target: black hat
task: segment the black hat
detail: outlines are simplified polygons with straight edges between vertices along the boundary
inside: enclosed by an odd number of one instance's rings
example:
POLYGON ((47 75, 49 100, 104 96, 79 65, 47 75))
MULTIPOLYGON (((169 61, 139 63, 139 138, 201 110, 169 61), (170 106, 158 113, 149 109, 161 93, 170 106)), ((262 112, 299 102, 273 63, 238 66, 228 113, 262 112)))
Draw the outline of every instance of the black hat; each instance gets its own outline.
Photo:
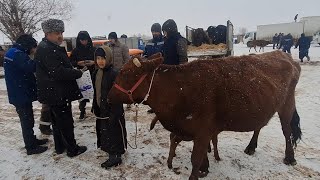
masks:
POLYGON ((90 37, 87 31, 80 31, 78 34, 79 41, 80 40, 89 40, 90 38, 90 37))
POLYGON ((30 54, 30 50, 37 47, 37 42, 31 35, 27 34, 22 34, 24 35, 19 36, 17 40, 16 39, 16 43, 20 45, 24 50, 25 48, 26 53, 29 54, 30 54))
POLYGON ((170 19, 165 22, 164 23, 162 27, 162 31, 166 31, 168 34, 178 32, 177 26, 174 20, 172 19, 170 19))
POLYGON ((116 32, 111 32, 108 36, 109 41, 110 39, 114 39, 117 40, 118 39, 117 36, 116 32))
POLYGON ((154 23, 151 27, 151 32, 157 32, 161 33, 161 25, 158 23, 154 23))
POLYGON ((102 48, 98 48, 95 52, 95 56, 105 57, 104 58, 106 57, 106 53, 102 48))
POLYGON ((62 20, 56 19, 49 19, 45 21, 41 23, 41 25, 44 33, 57 32, 64 32, 64 22, 62 20))

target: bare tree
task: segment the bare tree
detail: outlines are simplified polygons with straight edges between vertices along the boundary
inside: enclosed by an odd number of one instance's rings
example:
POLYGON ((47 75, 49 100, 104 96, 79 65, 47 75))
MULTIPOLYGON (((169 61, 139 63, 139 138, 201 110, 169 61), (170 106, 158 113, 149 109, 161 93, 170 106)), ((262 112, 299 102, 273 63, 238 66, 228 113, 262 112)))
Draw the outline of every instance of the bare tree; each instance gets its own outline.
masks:
POLYGON ((242 35, 246 34, 248 32, 247 28, 244 27, 240 27, 239 30, 239 34, 242 35))
POLYGON ((14 42, 21 34, 33 34, 41 30, 40 23, 45 20, 51 18, 69 19, 71 16, 72 4, 70 0, 0 0, 0 31, 6 35, 10 40, 14 42))

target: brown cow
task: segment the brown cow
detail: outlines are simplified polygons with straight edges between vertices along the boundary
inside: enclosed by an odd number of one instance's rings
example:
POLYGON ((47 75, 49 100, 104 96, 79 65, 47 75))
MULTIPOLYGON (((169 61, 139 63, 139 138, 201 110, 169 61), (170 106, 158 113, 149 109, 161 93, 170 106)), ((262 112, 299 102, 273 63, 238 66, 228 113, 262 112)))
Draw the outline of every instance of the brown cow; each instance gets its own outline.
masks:
POLYGON ((251 49, 253 46, 256 52, 257 52, 256 48, 257 46, 260 47, 259 51, 259 53, 261 49, 262 49, 264 53, 264 47, 268 45, 269 44, 271 43, 269 41, 261 40, 254 40, 252 41, 248 41, 247 43, 247 47, 249 47, 249 53, 251 49))
POLYGON ((293 148, 301 137, 300 119, 296 110, 294 93, 301 71, 299 64, 293 61, 291 55, 278 51, 258 55, 222 58, 213 60, 199 60, 178 66, 162 65, 163 58, 154 56, 149 61, 141 62, 132 59, 125 65, 117 77, 113 86, 108 95, 108 100, 112 103, 138 103, 144 100, 149 89, 151 87, 150 95, 145 104, 149 105, 154 111, 161 124, 168 130, 179 136, 193 138, 194 144, 191 158, 192 166, 192 172, 189 179, 197 179, 202 172, 207 173, 209 165, 207 154, 207 146, 212 138, 222 131, 232 131, 243 132, 254 131, 254 134, 245 152, 249 154, 254 154, 260 129, 265 126, 277 111, 279 115, 286 144, 284 164, 296 165, 293 148))

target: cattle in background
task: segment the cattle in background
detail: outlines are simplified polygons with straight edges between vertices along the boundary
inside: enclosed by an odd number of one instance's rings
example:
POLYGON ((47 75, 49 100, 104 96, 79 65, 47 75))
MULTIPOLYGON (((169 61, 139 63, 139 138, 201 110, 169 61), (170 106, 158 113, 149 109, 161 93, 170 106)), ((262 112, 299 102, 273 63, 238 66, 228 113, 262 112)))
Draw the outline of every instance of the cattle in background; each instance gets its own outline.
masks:
POLYGON ((210 44, 210 40, 206 32, 201 28, 197 28, 192 31, 192 44, 197 47, 202 45, 203 44, 210 44))
POLYGON ((212 42, 212 44, 217 44, 215 45, 222 43, 226 44, 227 34, 227 27, 224 25, 218 25, 217 27, 211 26, 208 27, 207 30, 208 35, 212 42))
POLYGON ((204 176, 208 173, 209 163, 207 155, 207 147, 213 137, 217 136, 221 131, 230 131, 243 132, 254 131, 253 137, 245 150, 247 154, 252 155, 255 151, 260 130, 266 125, 276 112, 278 113, 286 143, 284 163, 288 165, 295 165, 294 148, 301 137, 300 120, 295 103, 295 89, 299 79, 301 69, 298 63, 294 61, 290 55, 279 51, 275 51, 259 55, 219 58, 214 60, 199 60, 181 65, 164 65, 160 54, 150 57, 148 61, 139 62, 137 59, 131 60, 123 66, 116 79, 114 85, 109 92, 108 99, 109 103, 138 103, 143 101, 153 109, 158 119, 165 129, 181 137, 187 137, 194 140, 194 144, 191 158, 192 166, 192 172, 189 179, 196 179, 200 176, 204 176))
POLYGON ((269 44, 271 43, 269 41, 261 40, 254 40, 252 41, 248 41, 247 43, 247 47, 249 47, 249 53, 252 47, 253 47, 257 53, 256 47, 258 46, 259 48, 260 46, 259 53, 261 49, 262 49, 264 53, 264 47, 268 45, 269 44))

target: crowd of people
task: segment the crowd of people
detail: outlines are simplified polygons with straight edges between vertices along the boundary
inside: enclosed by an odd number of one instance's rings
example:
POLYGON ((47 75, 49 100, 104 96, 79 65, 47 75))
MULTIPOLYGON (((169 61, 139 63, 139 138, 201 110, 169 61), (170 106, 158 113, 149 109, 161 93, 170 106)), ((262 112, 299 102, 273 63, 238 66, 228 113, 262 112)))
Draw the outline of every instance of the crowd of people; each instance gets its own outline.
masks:
MULTIPOLYGON (((122 163, 121 155, 125 153, 127 145, 124 109, 122 104, 110 104, 107 100, 107 96, 115 80, 117 74, 125 63, 130 59, 128 46, 120 43, 116 32, 109 33, 108 38, 110 42, 109 46, 93 47, 91 37, 87 31, 80 31, 77 36, 76 45, 69 58, 65 49, 60 46, 63 41, 63 35, 65 28, 63 20, 49 19, 41 23, 44 37, 39 44, 31 35, 25 34, 21 35, 6 53, 4 59, 5 78, 8 92, 9 103, 15 106, 20 121, 25 148, 28 155, 44 153, 48 149, 47 145, 48 139, 37 139, 33 130, 34 125, 33 102, 38 100, 42 105, 39 130, 44 134, 53 136, 55 153, 60 154, 66 153, 67 157, 74 157, 86 152, 87 147, 78 145, 75 139, 72 101, 79 101, 80 119, 84 119, 86 115, 86 104, 91 100, 83 98, 76 81, 89 69, 94 88, 94 97, 92 101, 92 112, 96 118, 97 147, 108 153, 109 157, 101 166, 105 168, 116 166, 122 163)), ((187 40, 181 36, 174 20, 168 19, 162 26, 158 23, 151 25, 151 32, 153 37, 146 45, 143 56, 148 57, 160 52, 164 58, 164 64, 177 65, 187 62, 187 40)), ((152 109, 148 111, 152 113, 152 109)))
MULTIPOLYGON (((294 41, 293 36, 289 33, 286 35, 283 34, 285 33, 278 33, 280 34, 275 34, 273 37, 273 49, 282 49, 283 51, 291 54, 291 49, 293 45, 294 47, 294 41)), ((308 55, 311 42, 310 38, 306 37, 304 33, 302 33, 300 38, 298 40, 295 45, 295 47, 296 49, 299 45, 299 58, 302 63, 305 56, 309 62, 310 60, 310 59, 309 55, 308 55)))

